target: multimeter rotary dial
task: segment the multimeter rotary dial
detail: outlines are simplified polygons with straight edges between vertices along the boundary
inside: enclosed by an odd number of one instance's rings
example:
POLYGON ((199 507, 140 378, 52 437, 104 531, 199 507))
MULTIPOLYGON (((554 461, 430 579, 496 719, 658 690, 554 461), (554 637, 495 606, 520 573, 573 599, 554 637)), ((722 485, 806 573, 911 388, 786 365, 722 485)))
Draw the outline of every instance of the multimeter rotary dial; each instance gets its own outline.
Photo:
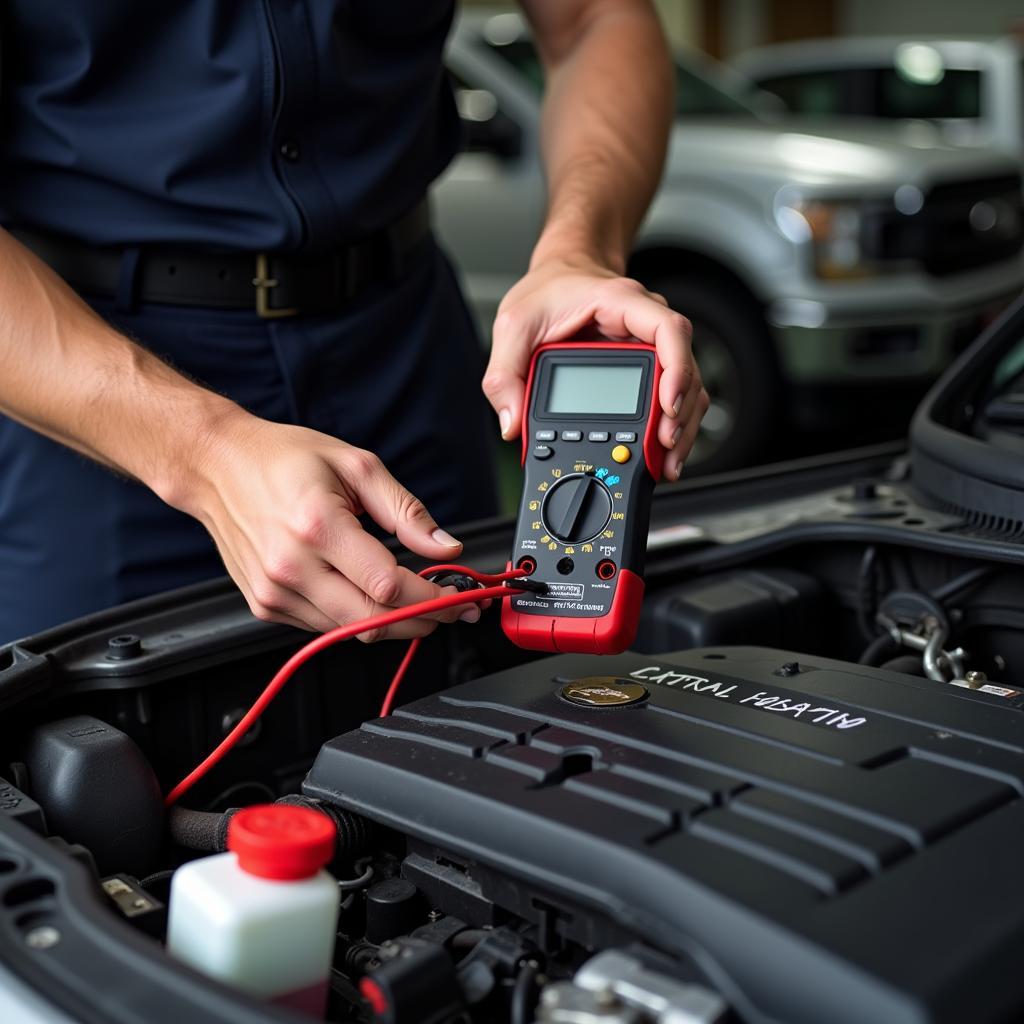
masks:
POLYGON ((604 529, 609 521, 612 509, 612 499, 608 488, 596 477, 581 473, 563 476, 548 491, 541 510, 544 528, 554 539, 563 543, 586 542, 598 536, 604 529))

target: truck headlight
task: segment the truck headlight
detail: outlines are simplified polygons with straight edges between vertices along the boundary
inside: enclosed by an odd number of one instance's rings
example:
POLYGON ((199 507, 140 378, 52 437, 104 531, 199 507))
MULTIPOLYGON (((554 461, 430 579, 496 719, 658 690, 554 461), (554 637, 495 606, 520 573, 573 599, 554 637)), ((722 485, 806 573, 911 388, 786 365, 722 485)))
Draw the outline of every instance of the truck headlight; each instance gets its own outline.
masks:
POLYGON ((775 205, 775 219, 780 231, 793 242, 811 244, 815 272, 818 277, 834 280, 866 277, 878 273, 878 266, 866 251, 864 233, 864 217, 860 204, 849 201, 784 197, 775 205))

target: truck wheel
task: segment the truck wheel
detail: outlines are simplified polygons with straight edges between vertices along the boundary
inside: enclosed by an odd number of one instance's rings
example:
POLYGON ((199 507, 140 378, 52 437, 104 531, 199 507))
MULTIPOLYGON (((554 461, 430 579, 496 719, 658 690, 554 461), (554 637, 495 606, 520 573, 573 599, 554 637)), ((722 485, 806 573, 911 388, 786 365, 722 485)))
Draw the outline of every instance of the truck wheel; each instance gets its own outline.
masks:
POLYGON ((653 280, 648 287, 664 295, 671 307, 689 318, 693 327, 693 348, 711 403, 685 468, 686 474, 718 472, 751 465, 767 446, 775 427, 779 402, 778 374, 767 328, 754 303, 736 290, 713 281, 681 280, 653 280))

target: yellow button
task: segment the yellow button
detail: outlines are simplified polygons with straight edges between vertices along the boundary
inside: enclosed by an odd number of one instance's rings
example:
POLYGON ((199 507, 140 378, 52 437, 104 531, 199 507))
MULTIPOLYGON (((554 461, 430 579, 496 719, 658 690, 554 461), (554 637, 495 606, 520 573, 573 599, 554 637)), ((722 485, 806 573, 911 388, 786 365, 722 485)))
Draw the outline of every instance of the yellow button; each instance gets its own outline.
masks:
POLYGON ((626 445, 617 445, 612 449, 611 456, 614 461, 618 463, 625 463, 629 461, 631 457, 631 451, 626 445))

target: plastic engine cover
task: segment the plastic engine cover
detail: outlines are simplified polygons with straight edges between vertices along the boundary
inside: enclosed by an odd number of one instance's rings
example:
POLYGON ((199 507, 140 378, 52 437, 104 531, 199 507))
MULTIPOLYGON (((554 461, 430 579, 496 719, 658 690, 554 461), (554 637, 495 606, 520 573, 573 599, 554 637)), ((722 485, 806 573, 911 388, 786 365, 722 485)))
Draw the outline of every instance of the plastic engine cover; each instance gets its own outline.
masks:
POLYGON ((1024 716, 1015 698, 981 694, 872 668, 760 648, 720 648, 667 655, 563 656, 542 660, 420 700, 324 745, 303 789, 494 871, 522 886, 542 888, 660 948, 695 959, 743 1020, 838 1023, 1017 1020, 1024 1006, 1024 716))

